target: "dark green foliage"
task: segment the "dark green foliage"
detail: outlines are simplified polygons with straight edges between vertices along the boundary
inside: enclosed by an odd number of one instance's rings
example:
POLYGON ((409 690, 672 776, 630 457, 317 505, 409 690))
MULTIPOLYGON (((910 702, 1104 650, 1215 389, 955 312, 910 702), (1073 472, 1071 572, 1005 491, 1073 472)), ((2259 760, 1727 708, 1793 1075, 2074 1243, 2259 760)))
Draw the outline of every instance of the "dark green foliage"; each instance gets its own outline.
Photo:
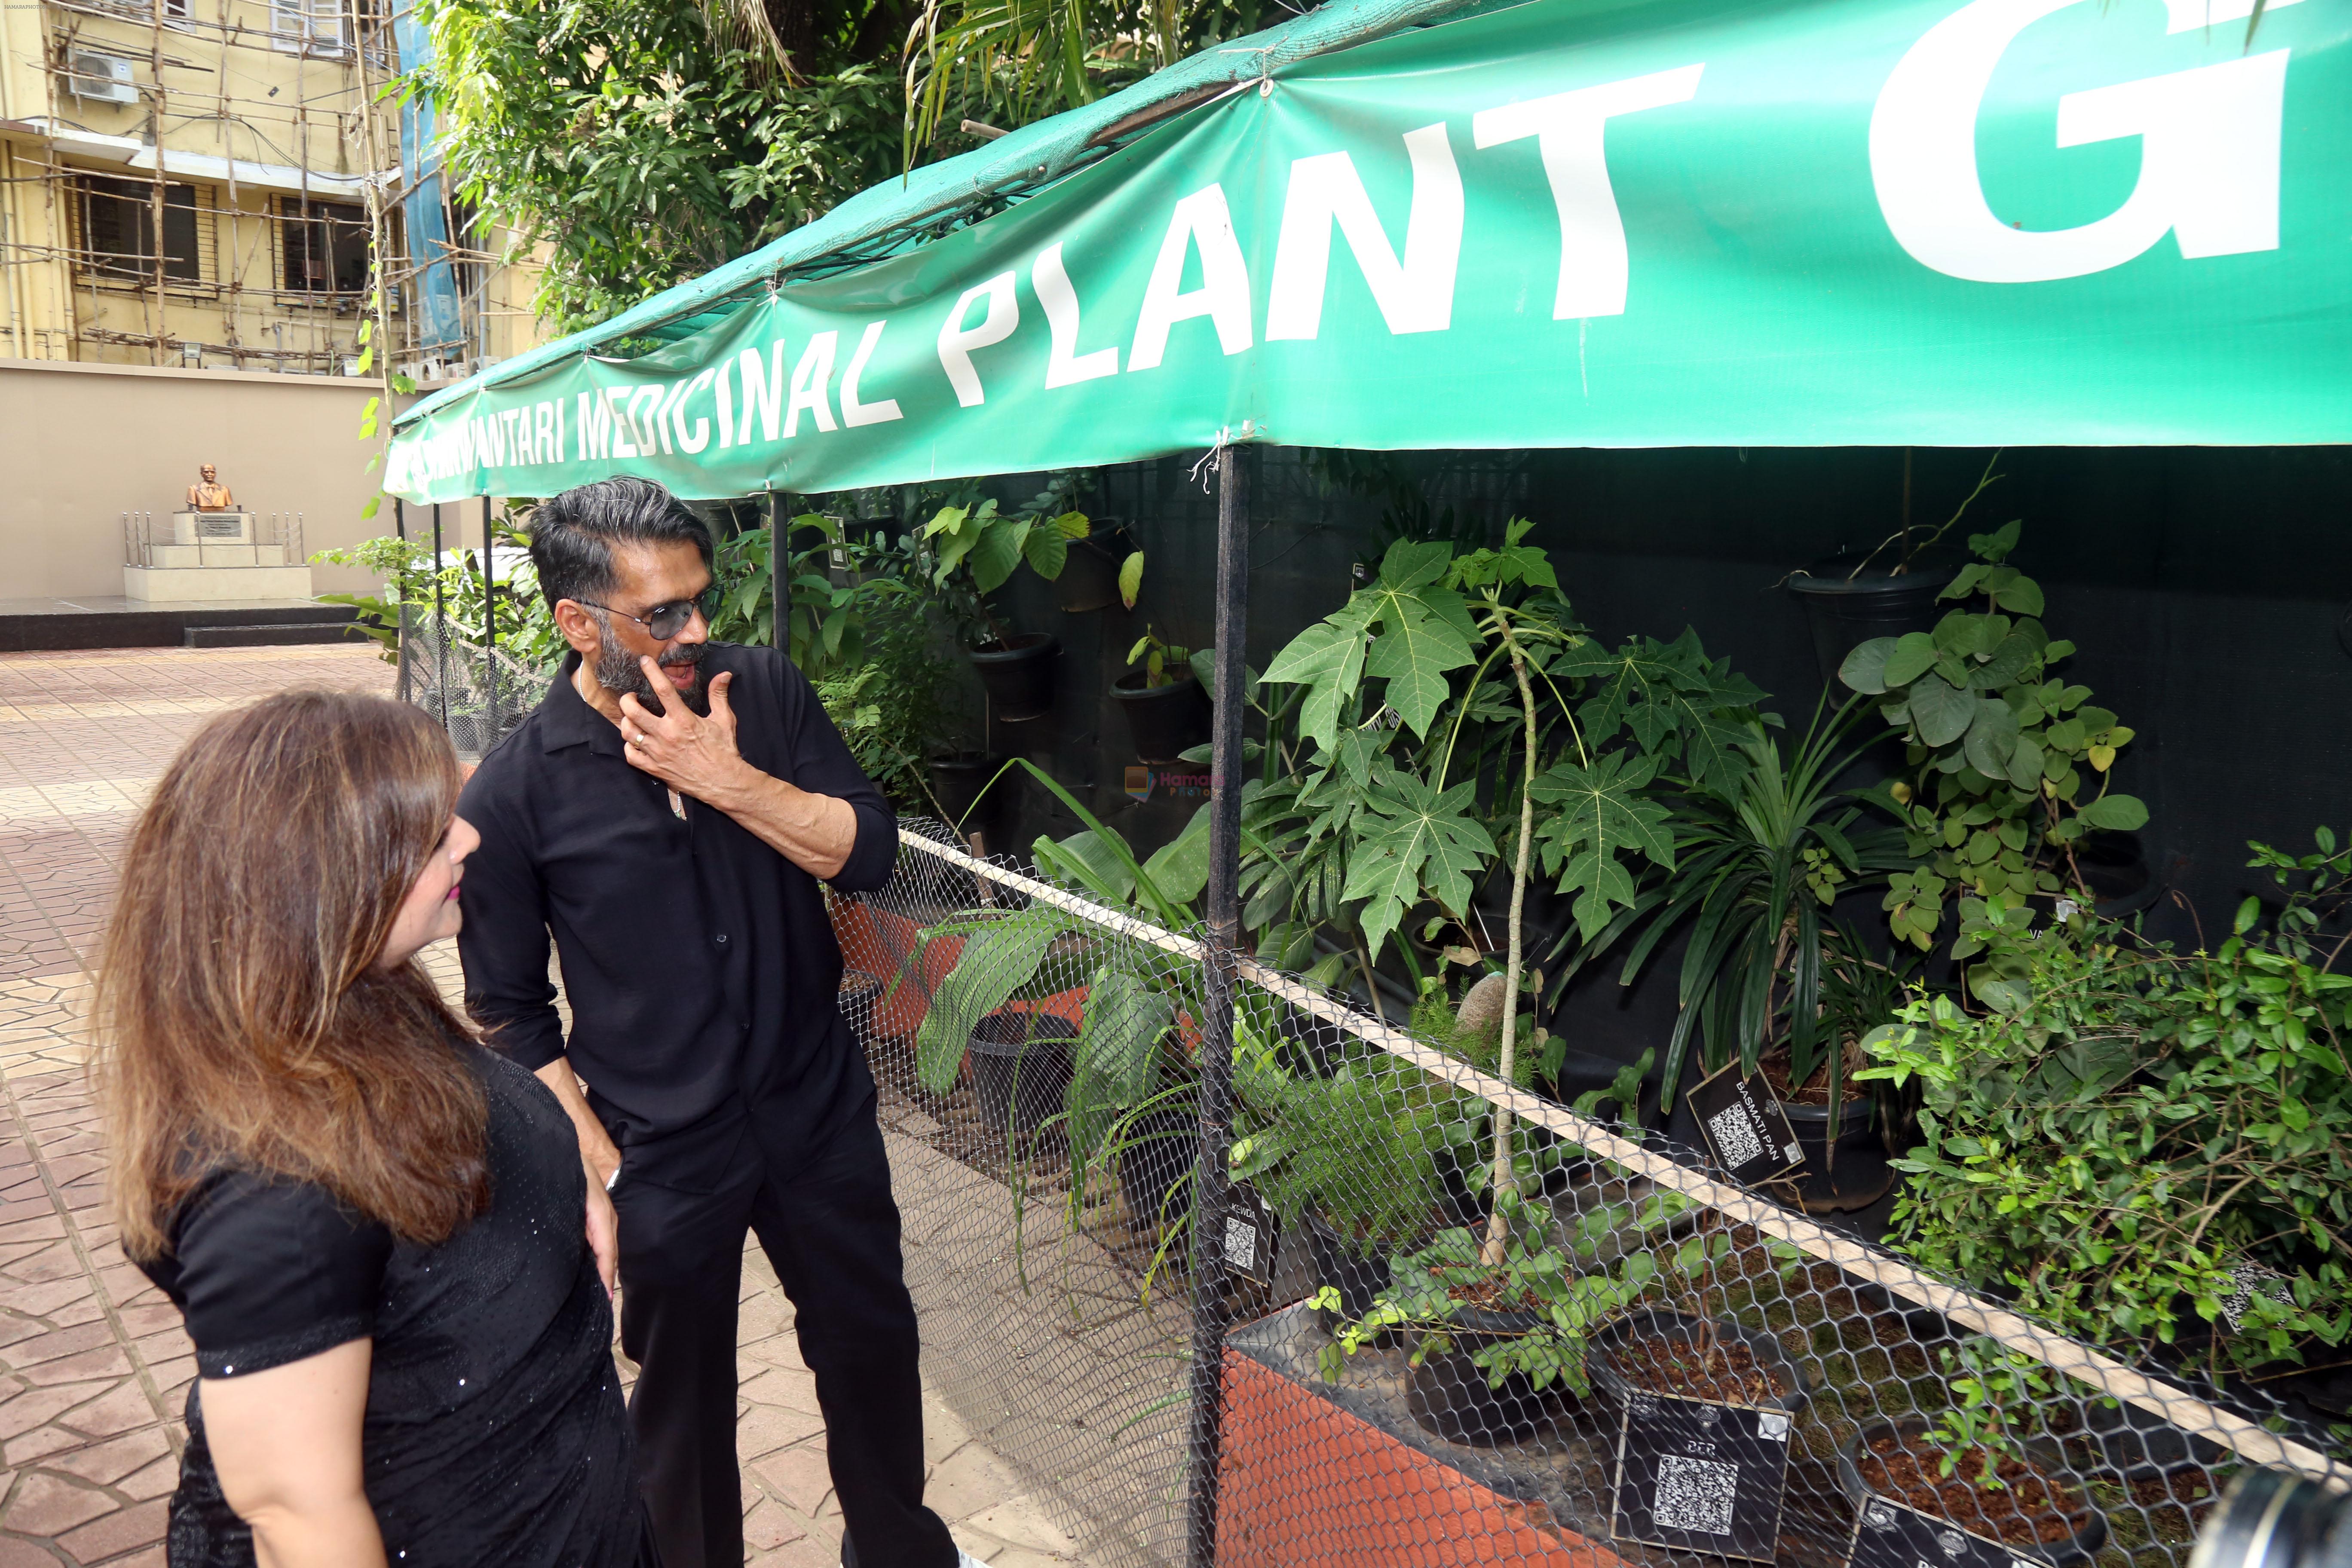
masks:
POLYGON ((1987 931, 1983 1016, 1968 1016, 1948 998, 1916 1002, 1867 1042, 1874 1078, 1920 1081, 1922 1146, 1897 1165, 1913 1175, 1894 1215, 1900 1245, 1926 1264, 1978 1285, 2013 1289, 2020 1308, 2093 1342, 2144 1349, 2176 1344, 2217 1371, 2307 1358, 2332 1362, 2352 1329, 2352 978, 2335 970, 2347 942, 2320 933, 2352 892, 2352 858, 2323 829, 2317 853, 2294 858, 2258 845, 2253 864, 2272 869, 2285 898, 2271 922, 2250 899, 2218 950, 2183 955, 2076 914, 2059 929, 2029 931, 2021 910, 1987 931), (2228 1329, 2221 1306, 2235 1296, 2241 1326, 2228 1329), (2257 1284, 2257 1268, 2284 1280, 2275 1294, 2257 1284))
POLYGON ((2021 526, 2014 521, 1969 541, 1976 559, 1939 595, 1959 601, 1981 594, 1984 609, 1954 608, 1931 632, 1874 639, 1852 650, 1840 672, 1846 686, 1878 699, 1881 716, 1904 734, 1912 777, 1887 786, 1880 802, 1905 825, 1916 866, 1892 878, 1885 901, 1894 935, 1927 951, 1943 920, 1947 895, 1958 891, 1961 933, 1953 954, 1966 959, 1977 951, 1979 931, 2007 912, 2081 887, 2071 849, 2092 828, 2131 830, 2145 825, 2147 810, 2136 797, 2109 792, 2109 769, 2134 733, 2113 712, 2089 704, 2090 690, 2051 675, 2074 645, 2049 637, 2041 622, 2043 591, 2008 563, 2021 526))
POLYGON ((561 331, 590 325, 797 226, 900 169, 900 89, 890 39, 862 34, 866 10, 821 12, 789 81, 765 45, 739 46, 692 0, 602 0, 537 5, 509 0, 420 0, 419 15, 432 34, 435 59, 405 79, 405 90, 429 95, 438 109, 448 169, 463 200, 513 226, 516 254, 547 247, 537 310, 561 331))

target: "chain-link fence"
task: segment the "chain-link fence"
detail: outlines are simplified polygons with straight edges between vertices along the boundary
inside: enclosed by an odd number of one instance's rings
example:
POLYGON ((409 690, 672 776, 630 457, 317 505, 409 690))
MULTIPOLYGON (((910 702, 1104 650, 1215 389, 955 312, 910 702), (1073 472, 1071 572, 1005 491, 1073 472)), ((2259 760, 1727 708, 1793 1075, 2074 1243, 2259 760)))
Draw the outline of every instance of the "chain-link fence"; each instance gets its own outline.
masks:
POLYGON ((2247 1391, 2185 1382, 2074 1342, 1742 1187, 1726 1171, 1783 1176, 1799 1156, 1784 1123, 1733 1092, 1707 1110, 1711 1154, 1589 1120, 1497 1076, 1496 1034, 1466 1001, 1444 1040, 1399 1028, 1242 958, 1221 987, 1211 947, 961 850, 942 828, 907 828, 897 877, 883 891, 834 901, 847 966, 841 999, 877 1079, 930 1380, 1102 1568, 1213 1559, 1229 1565, 1764 1562, 1876 1568, 2187 1568, 2195 1530, 2233 1470, 2252 1460, 2352 1486, 2345 1438, 2247 1391), (1202 1131, 1205 1051, 1231 1007, 1231 1131, 1202 1131), (1195 1189, 1220 1197, 1195 1258, 1195 1189), (1222 1347, 1216 1378, 1193 1378, 1196 1344, 1222 1347), (1223 1152, 1228 1183, 1197 1178, 1204 1145, 1223 1152))
POLYGON ((398 655, 398 690, 403 698, 426 710, 446 730, 457 751, 467 761, 478 759, 519 724, 544 698, 552 671, 530 665, 503 647, 486 647, 464 635, 466 629, 451 616, 435 615, 429 605, 402 602, 398 655))

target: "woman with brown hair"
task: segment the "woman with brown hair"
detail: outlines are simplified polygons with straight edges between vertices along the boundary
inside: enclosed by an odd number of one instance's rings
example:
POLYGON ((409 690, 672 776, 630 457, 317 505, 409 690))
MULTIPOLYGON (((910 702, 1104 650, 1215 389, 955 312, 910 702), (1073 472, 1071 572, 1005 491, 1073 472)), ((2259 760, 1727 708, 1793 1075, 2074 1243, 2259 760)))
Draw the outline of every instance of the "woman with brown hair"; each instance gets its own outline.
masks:
POLYGON ((478 836, 453 814, 460 776, 446 740, 413 707, 354 694, 293 690, 214 720, 191 741, 161 781, 130 843, 98 984, 99 1082, 114 1159, 114 1206, 125 1250, 184 1312, 201 1373, 186 1402, 189 1440, 170 1515, 171 1565, 624 1568, 647 1562, 625 1409, 611 1352, 612 1207, 583 1171, 566 1113, 533 1075, 481 1047, 443 1003, 415 955, 458 928, 457 883, 478 836))

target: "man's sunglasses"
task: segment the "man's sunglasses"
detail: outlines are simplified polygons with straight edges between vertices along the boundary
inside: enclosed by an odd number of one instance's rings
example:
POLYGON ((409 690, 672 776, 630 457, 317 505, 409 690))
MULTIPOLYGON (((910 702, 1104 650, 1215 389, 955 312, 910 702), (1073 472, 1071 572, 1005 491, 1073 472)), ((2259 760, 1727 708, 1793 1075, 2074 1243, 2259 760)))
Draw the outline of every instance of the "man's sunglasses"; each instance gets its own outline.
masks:
POLYGON ((635 621, 646 627, 650 637, 657 641, 667 642, 683 633, 698 610, 707 625, 714 616, 723 595, 723 590, 715 584, 695 598, 655 605, 644 616, 635 616, 596 602, 582 600, 576 602, 635 621))

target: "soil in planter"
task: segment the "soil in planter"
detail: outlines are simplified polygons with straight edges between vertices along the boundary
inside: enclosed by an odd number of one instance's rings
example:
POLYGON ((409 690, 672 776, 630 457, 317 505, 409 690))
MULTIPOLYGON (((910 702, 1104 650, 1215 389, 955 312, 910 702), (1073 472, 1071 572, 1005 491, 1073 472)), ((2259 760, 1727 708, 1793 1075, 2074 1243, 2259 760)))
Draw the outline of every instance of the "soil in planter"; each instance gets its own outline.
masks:
POLYGON ((1683 1341, 1649 1337, 1611 1348, 1611 1360, 1630 1382, 1651 1390, 1708 1402, 1758 1406, 1777 1404, 1785 1391, 1748 1344, 1737 1340, 1719 1340, 1706 1348, 1683 1341))
POLYGON ((1873 1490, 1922 1512, 1947 1518, 1967 1530, 2021 1549, 2057 1548, 2070 1543, 2086 1521, 2090 1506, 2081 1491, 2054 1479, 2026 1459, 1975 1448, 1961 1451, 1950 1477, 1939 1473, 1948 1451, 1926 1438, 1883 1432, 1865 1445, 1855 1464, 1864 1482, 1873 1490), (1999 1489, 1983 1485, 1989 1463, 1999 1489))

